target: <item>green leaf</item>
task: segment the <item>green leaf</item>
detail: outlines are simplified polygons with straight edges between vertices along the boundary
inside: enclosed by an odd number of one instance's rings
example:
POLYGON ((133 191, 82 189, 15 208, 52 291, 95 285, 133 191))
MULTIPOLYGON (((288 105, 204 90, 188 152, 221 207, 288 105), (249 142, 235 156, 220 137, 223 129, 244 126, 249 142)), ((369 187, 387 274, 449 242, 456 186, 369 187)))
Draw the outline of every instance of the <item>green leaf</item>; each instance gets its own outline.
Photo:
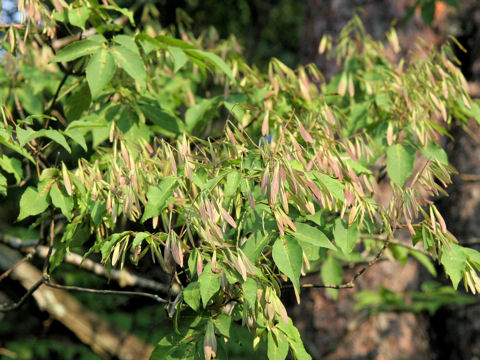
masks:
POLYGON ((86 151, 88 150, 85 138, 80 131, 76 130, 68 130, 62 132, 76 142, 78 144, 86 151))
POLYGON ((328 248, 329 249, 336 250, 336 248, 330 241, 324 233, 316 228, 304 223, 296 222, 294 224, 296 228, 295 232, 288 230, 298 241, 304 242, 320 247, 328 248))
POLYGON ((225 336, 226 338, 230 338, 230 332, 232 325, 232 317, 225 314, 220 314, 214 319, 213 320, 215 327, 221 335, 225 336))
POLYGON ((427 1, 423 1, 423 3, 421 6, 421 14, 422 18, 425 22, 427 25, 431 26, 435 17, 435 5, 436 1, 434 0, 425 0, 427 1))
POLYGON ((174 64, 174 71, 175 73, 182 68, 185 64, 187 60, 187 57, 184 51, 177 47, 169 47, 169 50, 173 58, 174 64))
MULTIPOLYGON (((243 245, 242 250, 249 260, 254 264, 265 248, 269 244, 271 237, 264 235, 262 231, 256 231, 254 235, 247 240, 243 245)), ((270 223, 274 226, 274 221, 270 223)))
POLYGON ((84 31, 86 30, 85 27, 86 22, 90 16, 91 12, 91 11, 88 7, 84 6, 80 7, 79 7, 68 10, 68 18, 70 23, 75 26, 79 27, 84 31))
POLYGON ((432 262, 429 257, 422 253, 418 251, 413 250, 409 250, 409 253, 428 270, 431 275, 435 277, 437 276, 437 272, 435 268, 435 266, 432 262))
POLYGON ((474 249, 465 247, 462 247, 462 250, 467 257, 468 261, 472 263, 477 269, 480 269, 480 252, 474 249))
POLYGON ((0 195, 2 196, 6 196, 7 194, 7 180, 1 173, 0 176, 0 195))
POLYGON ((44 111, 44 107, 42 101, 42 97, 34 93, 32 88, 28 86, 24 86, 26 87, 16 89, 16 95, 18 96, 20 103, 25 110, 32 115, 42 115, 44 111))
POLYGON ((105 213, 106 213, 106 206, 105 202, 101 201, 96 201, 91 204, 90 211, 90 215, 93 222, 95 226, 99 226, 105 213))
POLYGON ((200 292, 204 308, 207 306, 208 302, 212 297, 220 288, 221 282, 220 275, 212 272, 211 267, 210 261, 205 267, 201 275, 199 276, 200 292))
POLYGON ((444 268, 446 273, 449 277, 452 282, 453 288, 457 289, 459 283, 462 278, 465 269, 466 261, 466 256, 462 249, 462 247, 453 243, 449 243, 448 246, 442 246, 442 253, 440 261, 444 268))
POLYGON ((167 46, 163 44, 156 39, 146 34, 142 33, 135 35, 135 38, 140 44, 145 54, 149 55, 152 51, 160 49, 165 49, 168 47, 167 46))
POLYGON ((29 216, 41 214, 47 209, 49 204, 47 200, 48 192, 38 192, 38 190, 32 187, 28 187, 21 197, 20 202, 20 212, 17 220, 20 221, 24 219, 29 216))
POLYGON ((314 172, 315 177, 318 179, 333 196, 336 200, 340 200, 343 201, 344 199, 344 185, 338 180, 331 177, 327 175, 318 173, 319 172, 314 172))
POLYGON ((113 76, 116 68, 114 59, 109 50, 102 48, 94 53, 90 59, 88 65, 86 69, 86 76, 87 80, 90 90, 92 98, 94 99, 98 97, 105 86, 109 83, 113 76))
POLYGON ((357 228, 356 224, 352 224, 349 228, 344 221, 338 218, 335 222, 333 233, 335 240, 336 245, 342 250, 345 255, 347 255, 351 253, 354 247, 356 242, 359 238, 360 234, 357 228))
POLYGON ((422 148, 421 151, 424 156, 429 160, 435 160, 444 165, 448 165, 448 157, 446 153, 438 144, 431 142, 430 142, 426 148, 422 148))
POLYGON ((0 128, 0 144, 1 144, 23 156, 29 160, 34 164, 36 164, 35 160, 33 158, 29 153, 29 152, 24 149, 18 145, 18 144, 11 140, 11 134, 8 133, 7 130, 0 128))
POLYGON ((62 214, 68 219, 70 219, 72 214, 71 214, 73 207, 73 198, 59 189, 58 183, 54 183, 50 190, 50 195, 53 205, 61 210, 62 214))
POLYGON ((285 336, 282 332, 277 331, 275 336, 274 331, 268 331, 267 340, 267 354, 269 360, 284 360, 288 354, 289 346, 285 336))
POLYGON ((256 302, 257 298, 257 290, 258 286, 256 281, 252 278, 251 277, 247 277, 246 281, 242 284, 242 288, 245 299, 253 310, 255 307, 256 302))
POLYGON ((11 174, 13 174, 18 184, 22 179, 23 175, 22 162, 15 158, 6 157, 8 156, 4 155, 0 158, 0 168, 11 174))
POLYGON ((143 215, 141 219, 142 223, 151 218, 160 214, 164 208, 168 205, 168 201, 171 196, 178 185, 177 179, 173 176, 168 176, 161 181, 158 186, 150 186, 147 193, 147 204, 143 215))
POLYGON ((151 234, 147 232, 138 232, 132 242, 131 247, 134 248, 142 243, 144 239, 145 239, 151 236, 151 234))
POLYGON ((88 110, 91 102, 91 96, 88 85, 83 82, 78 88, 76 92, 71 93, 66 99, 63 104, 63 108, 69 124, 76 120, 80 119, 83 113, 88 110))
MULTIPOLYGON (((338 285, 342 283, 343 277, 343 272, 341 264, 334 257, 330 255, 324 263, 322 264, 321 273, 322 280, 324 284, 333 285, 338 285)), ((334 289, 327 289, 332 295, 336 300, 338 297, 338 290, 334 289)))
POLYGON ((164 35, 160 35, 155 38, 159 43, 168 45, 169 46, 177 47, 185 50, 186 49, 197 49, 192 45, 182 40, 174 38, 169 36, 164 35))
POLYGON ((188 109, 185 114, 185 119, 186 129, 190 132, 195 130, 202 131, 210 119, 211 121, 211 116, 207 116, 212 112, 211 110, 217 105, 219 101, 219 97, 214 97, 212 98, 204 99, 200 99, 197 103, 189 108, 188 109))
POLYGON ((68 45, 60 50, 57 54, 52 61, 55 62, 66 62, 71 61, 84 56, 91 54, 103 46, 99 43, 91 40, 86 39, 80 40, 68 45))
POLYGON ((175 138, 184 131, 184 125, 182 121, 178 117, 163 110, 159 105, 147 104, 141 104, 140 107, 144 114, 147 119, 155 125, 154 130, 160 133, 165 136, 175 138))
POLYGON ((19 144, 23 147, 26 143, 41 135, 38 135, 38 132, 34 131, 32 128, 28 127, 24 130, 21 126, 17 125, 16 128, 16 133, 19 144))
POLYGON ((116 11, 127 17, 128 17, 129 21, 130 21, 131 25, 135 26, 134 16, 133 11, 130 10, 126 8, 122 8, 115 6, 109 6, 101 5, 97 5, 97 7, 103 9, 107 10, 111 10, 116 11))
POLYGON ((299 333, 297 329, 293 324, 290 318, 288 323, 281 321, 277 324, 277 328, 281 330, 285 334, 293 354, 296 360, 312 360, 311 356, 307 353, 305 349, 299 333))
POLYGON ((140 53, 137 45, 133 37, 121 34, 113 37, 113 41, 120 45, 121 45, 126 48, 140 56, 140 53))
POLYGON ((158 330, 163 336, 157 344, 150 358, 152 360, 204 360, 202 345, 197 346, 197 343, 201 343, 205 332, 205 325, 206 318, 198 316, 192 316, 191 314, 183 315, 189 311, 184 311, 179 321, 178 332, 174 332, 170 326, 164 326, 158 330))
POLYGON ((115 46, 111 48, 111 49, 114 56, 116 60, 120 67, 124 69, 138 84, 142 88, 146 88, 146 78, 147 76, 144 64, 142 59, 139 55, 125 47, 121 46, 115 46))
POLYGON ((230 197, 234 195, 236 192, 240 183, 241 177, 241 173, 236 170, 232 170, 227 176, 224 190, 224 194, 226 197, 230 197))
POLYGON ((300 284, 299 279, 302 266, 302 248, 295 239, 288 237, 281 237, 277 239, 273 246, 272 253, 273 259, 279 270, 289 278, 299 294, 300 290, 300 284))
POLYGON ((71 149, 62 133, 59 131, 51 129, 42 129, 38 131, 34 131, 32 128, 23 129, 19 126, 16 127, 17 135, 18 139, 21 146, 23 146, 30 141, 39 137, 45 137, 49 138, 57 143, 66 149, 70 154, 71 149))
POLYGON ((49 129, 47 130, 42 130, 37 133, 40 133, 42 137, 43 136, 47 137, 54 141, 61 146, 66 149, 69 154, 71 151, 71 149, 62 133, 56 130, 49 129))
POLYGON ((197 281, 188 284, 188 286, 184 289, 183 294, 183 298, 186 304, 187 303, 193 310, 198 311, 200 308, 201 302, 200 283, 197 281))
POLYGON ((196 49, 189 49, 184 51, 190 55, 196 56, 210 63, 222 71, 235 83, 235 79, 231 70, 228 66, 224 61, 223 59, 216 55, 216 54, 196 49))
POLYGON ((402 188, 406 181, 412 173, 414 165, 415 155, 415 151, 413 148, 399 144, 391 145, 387 150, 387 172, 392 181, 396 184, 402 188))

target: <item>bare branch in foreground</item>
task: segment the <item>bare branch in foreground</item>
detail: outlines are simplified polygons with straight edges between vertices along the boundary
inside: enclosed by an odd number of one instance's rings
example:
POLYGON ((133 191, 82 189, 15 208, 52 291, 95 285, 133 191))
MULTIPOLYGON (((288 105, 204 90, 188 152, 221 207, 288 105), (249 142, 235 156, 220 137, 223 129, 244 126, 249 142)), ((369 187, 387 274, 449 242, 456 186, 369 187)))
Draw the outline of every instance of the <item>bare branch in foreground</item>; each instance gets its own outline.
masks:
MULTIPOLYGON (((112 269, 108 275, 108 273, 104 265, 95 262, 89 259, 84 259, 81 255, 74 253, 67 253, 63 262, 71 264, 100 276, 115 280, 121 287, 132 286, 136 286, 147 289, 150 289, 167 293, 169 289, 169 286, 150 279, 144 278, 133 274, 126 270, 120 270, 112 269)), ((18 249, 25 252, 29 252, 33 250, 33 245, 37 242, 23 242, 18 238, 10 236, 3 236, 3 242, 11 248, 18 249)), ((38 246, 35 252, 36 256, 43 258, 47 257, 49 248, 45 246, 38 246)), ((171 287, 174 294, 178 293, 180 290, 177 284, 171 287)))
MULTIPOLYGON (((42 276, 42 272, 30 264, 23 262, 12 273, 12 278, 20 282, 24 288, 30 289, 40 282, 39 287, 31 294, 41 309, 48 312, 52 318, 56 319, 69 329, 84 343, 90 346, 92 350, 104 358, 117 358, 121 360, 147 360, 153 350, 152 346, 143 342, 135 336, 126 333, 112 326, 103 320, 96 314, 90 311, 68 293, 59 289, 51 288, 40 285, 45 282, 42 276)), ((20 258, 12 249, 1 246, 0 253, 0 268, 9 268, 20 258)))

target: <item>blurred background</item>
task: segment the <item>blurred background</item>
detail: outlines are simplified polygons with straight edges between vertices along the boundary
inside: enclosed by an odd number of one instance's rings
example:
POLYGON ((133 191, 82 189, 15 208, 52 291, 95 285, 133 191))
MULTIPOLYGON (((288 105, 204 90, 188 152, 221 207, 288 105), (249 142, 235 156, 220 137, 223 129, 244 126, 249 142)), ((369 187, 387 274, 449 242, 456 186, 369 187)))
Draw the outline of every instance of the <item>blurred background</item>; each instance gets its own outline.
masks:
MULTIPOLYGON (((265 70, 271 57, 276 57, 290 67, 315 62, 327 79, 336 73, 336 64, 319 55, 318 46, 322 35, 329 34, 335 39, 355 11, 359 11, 369 34, 376 39, 384 40, 386 32, 392 25, 396 25, 403 54, 417 50, 418 38, 437 48, 453 35, 467 51, 457 51, 461 68, 469 84, 472 97, 480 96, 480 2, 472 0, 443 1, 427 0, 277 0, 160 0, 143 2, 136 6, 135 17, 148 16, 161 27, 178 31, 179 26, 187 28, 198 35, 209 31, 211 38, 224 39, 234 36, 251 64, 265 70)), ((354 290, 342 290, 337 301, 322 289, 307 289, 302 295, 302 304, 296 305, 292 294, 284 294, 290 305, 288 310, 301 332, 308 351, 317 359, 480 359, 480 307, 476 304, 441 307, 436 313, 396 311, 386 311, 373 314, 367 310, 355 310, 354 290)), ((75 334, 38 307, 32 298, 19 310, 0 315, 0 359, 93 359, 101 357, 81 342, 75 334)), ((441 200, 439 204, 450 231, 463 243, 475 248, 480 240, 480 130, 473 122, 467 132, 453 127, 451 131, 455 140, 443 139, 452 164, 459 172, 449 190, 450 196, 441 200)), ((146 344, 154 344, 161 336, 162 322, 166 316, 150 301, 134 298, 72 293, 73 297, 104 321, 127 333, 135 335, 146 344)), ((387 291, 405 292, 419 289, 421 283, 431 278, 415 261, 405 263, 382 262, 360 279, 358 290, 374 290, 382 287, 387 291)), ((114 286, 102 278, 77 270, 73 266, 63 265, 66 275, 62 282, 93 287, 114 286)), ((23 294, 24 288, 15 281, 6 277, 0 284, 0 301, 23 294)), ((19 15, 15 1, 2 0, 1 23, 19 22, 19 15)), ((10 218, 8 203, 0 205, 0 220, 10 218)), ((135 1, 121 0, 116 3, 122 7, 133 8, 135 1)), ((148 263, 139 272, 152 271, 148 263)), ((238 353, 238 360, 249 355, 238 353)), ((448 282, 440 277, 437 281, 448 282)))

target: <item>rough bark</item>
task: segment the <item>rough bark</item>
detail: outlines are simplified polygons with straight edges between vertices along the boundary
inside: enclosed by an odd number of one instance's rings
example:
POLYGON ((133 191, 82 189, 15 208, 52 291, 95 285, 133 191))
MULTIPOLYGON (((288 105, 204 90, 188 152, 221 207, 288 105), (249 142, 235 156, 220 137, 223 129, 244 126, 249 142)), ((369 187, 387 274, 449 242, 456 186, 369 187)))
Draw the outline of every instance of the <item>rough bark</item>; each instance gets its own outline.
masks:
MULTIPOLYGON (((337 38, 345 24, 350 20, 356 11, 360 12, 367 33, 375 39, 380 40, 384 39, 386 31, 396 22, 404 17, 408 8, 415 1, 409 0, 375 0, 371 1, 359 0, 305 0, 304 5, 304 16, 300 54, 301 63, 315 63, 328 79, 338 71, 337 66, 333 60, 328 60, 318 53, 318 47, 322 36, 327 35, 337 38)), ((438 44, 441 39, 442 29, 442 24, 439 20, 445 16, 445 7, 443 3, 438 3, 436 16, 437 20, 433 28, 426 26, 418 13, 408 22, 408 26, 400 26, 398 35, 401 47, 413 49, 414 44, 418 41, 417 37, 421 36, 427 43, 438 44)))

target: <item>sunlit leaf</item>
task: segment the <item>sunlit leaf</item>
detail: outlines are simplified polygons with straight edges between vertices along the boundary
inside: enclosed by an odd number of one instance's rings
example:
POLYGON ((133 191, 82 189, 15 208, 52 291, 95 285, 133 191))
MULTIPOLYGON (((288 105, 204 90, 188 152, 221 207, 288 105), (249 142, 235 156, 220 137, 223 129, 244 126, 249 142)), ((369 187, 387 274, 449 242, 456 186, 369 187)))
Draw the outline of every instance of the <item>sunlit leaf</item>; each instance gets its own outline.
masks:
POLYGON ((172 176, 170 176, 165 178, 160 182, 158 186, 150 186, 147 193, 147 204, 141 220, 142 223, 149 219, 160 214, 164 208, 168 205, 168 201, 178 184, 177 180, 172 176))
POLYGON ((52 61, 57 62, 66 62, 71 61, 84 56, 91 54, 103 46, 97 42, 87 39, 83 39, 85 40, 76 41, 72 43, 61 49, 53 59, 52 61))
POLYGON ((90 60, 86 69, 86 75, 92 97, 94 99, 99 96, 104 87, 109 83, 113 76, 115 72, 115 63, 114 59, 109 50, 105 49, 100 49, 94 53, 90 60))
POLYGON ((390 146, 387 150, 387 171, 392 181, 396 184, 402 188, 406 181, 412 173, 414 165, 415 155, 415 150, 408 146, 405 146, 401 144, 397 144, 390 146))
POLYGON ((41 214, 47 209, 49 204, 47 200, 48 192, 42 193, 36 189, 32 187, 28 187, 23 194, 20 200, 20 212, 17 220, 19 221, 24 219, 29 216, 41 214))

